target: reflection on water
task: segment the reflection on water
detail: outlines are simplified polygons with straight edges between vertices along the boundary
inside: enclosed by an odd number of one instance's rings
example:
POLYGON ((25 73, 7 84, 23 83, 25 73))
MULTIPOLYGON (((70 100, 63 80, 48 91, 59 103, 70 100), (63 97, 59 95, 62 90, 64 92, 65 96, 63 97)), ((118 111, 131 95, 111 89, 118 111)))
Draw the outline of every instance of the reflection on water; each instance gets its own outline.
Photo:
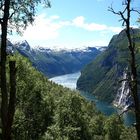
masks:
MULTIPOLYGON (((95 103, 98 110, 102 112, 103 113, 108 116, 113 114, 114 113, 118 113, 120 110, 117 109, 110 104, 107 103, 102 101, 97 100, 92 94, 84 92, 80 92, 80 94, 86 98, 86 99, 95 103)), ((80 73, 81 72, 77 72, 77 73, 68 74, 64 75, 51 78, 50 80, 65 87, 67 87, 73 90, 77 89, 76 88, 76 84, 78 77, 79 79, 80 73)), ((135 118, 133 113, 132 112, 128 112, 123 114, 124 122, 125 124, 129 126, 130 125, 134 123, 135 122, 135 118)))
POLYGON ((114 113, 117 113, 117 111, 112 105, 102 101, 99 101, 99 100, 94 97, 96 96, 93 96, 93 95, 89 93, 81 92, 81 95, 85 97, 86 99, 90 101, 94 101, 96 105, 96 106, 100 112, 101 111, 103 113, 108 116, 114 113))
POLYGON ((68 74, 54 77, 50 79, 52 81, 65 87, 67 87, 74 90, 76 89, 76 84, 77 80, 80 76, 80 72, 78 72, 76 73, 68 74))
MULTIPOLYGON (((81 95, 85 97, 87 100, 92 101, 96 104, 96 108, 104 114, 108 116, 109 116, 115 113, 115 114, 119 114, 120 110, 110 104, 107 103, 99 100, 94 97, 96 96, 93 96, 93 95, 89 93, 81 92, 81 95)), ((129 126, 133 124, 134 122, 135 124, 135 118, 134 113, 130 112, 127 112, 123 114, 123 117, 125 125, 129 126)))

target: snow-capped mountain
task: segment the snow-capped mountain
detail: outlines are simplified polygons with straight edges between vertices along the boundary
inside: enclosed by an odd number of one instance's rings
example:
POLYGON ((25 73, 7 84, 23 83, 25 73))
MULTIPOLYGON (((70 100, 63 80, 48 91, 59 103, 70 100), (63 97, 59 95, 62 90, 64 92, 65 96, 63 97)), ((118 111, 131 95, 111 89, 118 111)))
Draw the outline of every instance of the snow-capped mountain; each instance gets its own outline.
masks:
POLYGON ((20 42, 15 44, 15 45, 18 52, 26 57, 28 57, 35 67, 44 74, 49 77, 51 77, 64 74, 71 73, 81 70, 81 68, 83 68, 85 64, 87 64, 94 59, 97 55, 101 53, 101 51, 94 47, 88 47, 84 49, 80 49, 64 50, 66 49, 54 50, 49 48, 45 48, 39 47, 35 49, 31 48, 27 41, 24 41, 20 42))
POLYGON ((25 40, 20 42, 19 42, 15 44, 16 48, 20 49, 21 50, 30 51, 31 49, 31 48, 27 41, 25 40))

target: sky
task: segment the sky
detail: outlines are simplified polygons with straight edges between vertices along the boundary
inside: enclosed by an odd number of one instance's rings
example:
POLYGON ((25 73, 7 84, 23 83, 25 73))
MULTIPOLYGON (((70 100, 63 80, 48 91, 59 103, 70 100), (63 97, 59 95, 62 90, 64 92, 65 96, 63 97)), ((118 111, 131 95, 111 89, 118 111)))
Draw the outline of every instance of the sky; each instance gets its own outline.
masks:
MULTIPOLYGON (((23 36, 15 35, 9 37, 13 42, 21 40, 27 40, 31 47, 35 48, 36 47, 41 47, 55 49, 63 48, 67 49, 82 48, 89 46, 93 47, 94 46, 98 47, 101 46, 108 46, 109 42, 113 35, 117 34, 123 29, 121 21, 119 22, 120 17, 108 11, 108 7, 112 5, 113 8, 117 11, 121 10, 125 7, 122 6, 122 0, 50 0, 52 7, 50 8, 44 8, 40 5, 37 10, 37 14, 33 25, 29 25, 25 31, 23 32, 23 36)), ((134 7, 137 9, 140 9, 140 0, 133 0, 132 5, 134 7)), ((131 24, 133 26, 138 26, 136 21, 138 17, 136 14, 133 14, 131 24)))

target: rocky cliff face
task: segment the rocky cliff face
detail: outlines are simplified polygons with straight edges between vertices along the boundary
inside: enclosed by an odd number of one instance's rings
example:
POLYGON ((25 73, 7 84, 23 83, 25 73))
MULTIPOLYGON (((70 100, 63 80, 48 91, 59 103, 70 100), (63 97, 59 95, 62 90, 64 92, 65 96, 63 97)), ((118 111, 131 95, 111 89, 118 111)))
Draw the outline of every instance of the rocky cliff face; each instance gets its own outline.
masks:
POLYGON ((113 102, 114 106, 118 107, 119 108, 124 110, 122 111, 126 111, 129 107, 130 108, 134 106, 133 101, 133 99, 131 95, 129 81, 128 82, 129 77, 127 73, 127 68, 124 72, 122 77, 120 86, 117 92, 117 94, 114 101, 113 102))
MULTIPOLYGON (((128 43, 126 35, 124 30, 117 35, 113 36, 108 46, 108 49, 98 56, 97 57, 96 59, 89 64, 84 67, 84 69, 82 69, 80 78, 78 79, 77 86, 78 89, 81 90, 93 93, 98 98, 105 101, 112 103, 112 102, 115 98, 118 90, 120 86, 118 83, 119 79, 122 77, 123 77, 124 70, 127 66, 130 71, 129 66, 129 56, 130 56, 128 48, 128 43)), ((133 29, 133 31, 132 32, 136 42, 137 54, 136 53, 137 58, 138 70, 138 75, 140 75, 139 73, 140 71, 140 54, 139 47, 138 47, 140 43, 140 29, 133 29)), ((121 96, 123 94, 121 94, 117 96, 121 96)))

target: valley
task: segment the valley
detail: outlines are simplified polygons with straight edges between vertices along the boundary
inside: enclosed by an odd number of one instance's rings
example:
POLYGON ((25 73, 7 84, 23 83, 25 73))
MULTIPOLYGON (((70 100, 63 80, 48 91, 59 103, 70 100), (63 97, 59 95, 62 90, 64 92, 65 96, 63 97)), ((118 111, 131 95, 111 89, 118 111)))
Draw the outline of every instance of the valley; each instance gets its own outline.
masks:
MULTIPOLYGON (((111 40, 106 51, 96 57, 97 58, 83 68, 81 72, 81 76, 79 78, 77 82, 77 88, 86 92, 89 92, 98 97, 98 99, 108 102, 108 103, 112 103, 115 98, 119 88, 120 88, 121 84, 119 81, 123 80, 123 74, 127 67, 127 71, 128 75, 130 73, 130 69, 129 60, 130 54, 127 48, 127 44, 128 42, 127 38, 125 34, 125 30, 122 30, 118 35, 114 35, 111 40)), ((137 53, 136 56, 136 61, 138 72, 138 83, 140 83, 140 55, 139 51, 140 37, 140 29, 133 29, 131 32, 135 37, 137 53)))
POLYGON ((118 1, 114 0, 89 0, 85 1, 77 0, 58 0, 31 0, 20 1, 14 0, 1 0, 0 3, 0 92, 0 140, 140 140, 140 25, 140 1, 136 0, 122 0, 118 1))
MULTIPOLYGON (((24 41, 17 43, 14 46, 9 40, 8 45, 8 51, 18 52, 29 59, 34 67, 39 71, 49 78, 53 78, 51 80, 62 85, 70 88, 71 89, 77 89, 83 92, 84 96, 89 93, 94 97, 96 97, 100 102, 105 102, 109 105, 113 103, 116 104, 120 104, 117 106, 122 106, 122 108, 126 108, 126 106, 130 107, 130 103, 133 104, 132 101, 128 101, 132 98, 126 99, 130 96, 126 95, 124 90, 124 96, 122 88, 120 88, 121 84, 118 83, 119 79, 123 79, 123 73, 127 66, 127 73, 129 73, 129 70, 127 58, 129 55, 127 48, 126 49, 127 44, 127 40, 123 29, 119 34, 113 36, 108 46, 109 47, 101 47, 98 49, 94 47, 86 47, 85 49, 63 50, 62 49, 58 50, 53 50, 49 48, 41 48, 35 49, 31 48, 27 41, 24 41), (118 92, 119 87, 122 93, 118 92), (82 72, 76 72, 80 70, 82 72)), ((136 44, 139 44, 140 40, 139 41, 140 29, 133 29, 133 33, 136 37, 136 44)), ((140 58, 139 52, 137 55, 137 63, 139 62, 140 58)), ((109 110, 104 114, 112 114, 109 110)), ((140 65, 138 65, 138 70, 140 70, 140 65)), ((113 108, 112 111, 111 112, 115 112, 113 108)), ((128 85, 125 90, 127 91, 128 85)))
MULTIPOLYGON (((122 85, 117 82, 119 79, 123 79, 124 70, 128 65, 127 56, 129 55, 128 51, 126 47, 127 42, 126 37, 123 29, 118 35, 114 35, 109 43, 108 47, 101 47, 98 49, 94 47, 88 47, 84 49, 78 50, 80 49, 70 50, 54 50, 42 48, 35 49, 31 48, 27 41, 24 41, 17 43, 14 45, 10 42, 8 42, 8 51, 17 51, 21 54, 29 59, 34 67, 39 71, 56 83, 64 86, 74 90, 78 89, 80 92, 80 94, 90 101, 94 101, 98 109, 106 115, 110 115, 117 112, 115 108, 111 105, 113 104, 119 107, 121 106, 122 110, 126 108, 131 106, 130 103, 133 104, 132 99, 127 95, 125 93, 128 89, 128 85, 123 92, 123 87, 121 88, 122 85), (121 92, 117 91, 120 87, 121 92), (76 72, 80 70, 82 72, 76 72)), ((137 36, 137 44, 140 42, 138 37, 140 33, 140 29, 134 29, 133 33, 137 36)), ((129 124, 134 121, 134 117, 130 117, 130 121, 126 119, 126 124, 129 124)), ((139 61, 139 53, 136 60, 139 61)), ((123 116, 127 116, 126 114, 123 116)))
MULTIPOLYGON (((114 114, 119 114, 121 111, 112 104, 106 103, 108 102, 98 100, 93 94, 87 92, 79 91, 82 96, 87 100, 90 102, 91 102, 96 105, 97 110, 101 111, 101 112, 107 116, 110 116, 114 114)), ((80 72, 75 72, 77 73, 68 74, 54 77, 49 79, 51 81, 52 81, 57 84, 70 89, 72 90, 76 90, 76 85, 77 81, 80 76, 80 72)), ((135 121, 135 117, 133 113, 131 112, 127 112, 123 114, 124 124, 127 126, 131 126, 135 121)))
POLYGON ((91 61, 104 50, 107 48, 105 47, 100 47, 100 49, 98 49, 94 47, 85 47, 85 49, 76 49, 66 50, 62 49, 58 50, 54 50, 49 48, 44 48, 40 47, 33 49, 35 48, 31 48, 27 41, 21 41, 23 42, 16 43, 15 46, 17 51, 21 54, 29 59, 32 63, 35 68, 41 72, 46 76, 50 78, 55 76, 62 75, 79 71, 87 64, 91 61))

